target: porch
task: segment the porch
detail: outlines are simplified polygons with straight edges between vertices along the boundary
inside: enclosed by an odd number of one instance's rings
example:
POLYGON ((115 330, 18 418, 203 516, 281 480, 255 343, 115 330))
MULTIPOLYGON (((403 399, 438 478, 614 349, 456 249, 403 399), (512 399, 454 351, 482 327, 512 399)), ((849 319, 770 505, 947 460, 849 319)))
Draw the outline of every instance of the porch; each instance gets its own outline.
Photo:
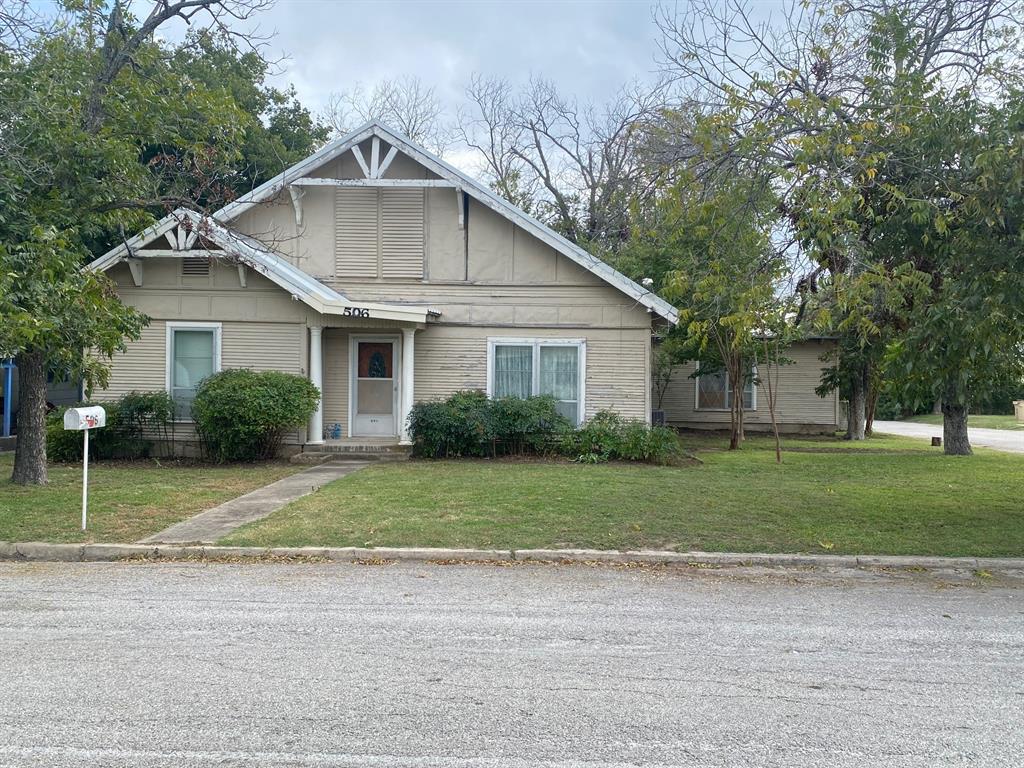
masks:
POLYGON ((416 332, 423 324, 378 321, 372 324, 336 324, 309 327, 309 379, 322 393, 318 409, 311 417, 305 444, 305 452, 343 453, 350 452, 364 453, 385 452, 394 447, 411 445, 408 429, 408 419, 414 399, 414 369, 416 332))

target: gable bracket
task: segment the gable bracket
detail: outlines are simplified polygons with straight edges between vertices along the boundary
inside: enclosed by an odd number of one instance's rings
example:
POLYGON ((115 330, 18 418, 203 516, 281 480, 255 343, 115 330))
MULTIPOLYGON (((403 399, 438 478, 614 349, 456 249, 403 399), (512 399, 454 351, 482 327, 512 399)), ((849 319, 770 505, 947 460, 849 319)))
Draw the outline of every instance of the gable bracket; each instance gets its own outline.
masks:
POLYGON ((372 178, 379 178, 380 143, 379 137, 374 136, 371 143, 371 153, 370 172, 369 176, 372 178))
POLYGON ((462 231, 465 227, 464 204, 464 193, 461 187, 455 187, 457 212, 458 218, 458 229, 462 231))
POLYGON ((364 174, 364 178, 372 178, 371 175, 370 170, 362 153, 358 145, 355 143, 352 147, 352 153, 364 174))
POLYGON ((390 149, 383 159, 378 169, 376 178, 382 178, 384 174, 396 156, 398 151, 396 147, 391 147, 390 149))
POLYGON ((135 287, 142 287, 143 283, 143 263, 140 259, 131 257, 126 259, 135 287))
POLYGON ((297 229, 302 227, 303 221, 303 216, 302 199, 304 191, 291 184, 288 188, 294 210, 295 220, 297 229))

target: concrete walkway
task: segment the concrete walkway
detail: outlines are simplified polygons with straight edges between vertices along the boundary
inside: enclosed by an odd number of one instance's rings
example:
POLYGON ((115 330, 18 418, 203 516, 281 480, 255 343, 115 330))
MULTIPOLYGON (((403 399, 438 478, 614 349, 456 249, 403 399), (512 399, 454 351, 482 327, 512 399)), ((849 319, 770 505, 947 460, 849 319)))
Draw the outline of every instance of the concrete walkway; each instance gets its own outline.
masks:
MULTIPOLYGON (((1024 453, 1024 430, 1017 432, 1009 430, 968 427, 968 434, 971 445, 975 447, 982 446, 1006 452, 1024 453)), ((936 425, 897 421, 874 421, 874 432, 926 439, 936 436, 941 437, 943 433, 942 425, 936 425)), ((968 426, 970 421, 968 416, 968 426)))
POLYGON ((173 543, 177 544, 200 543, 214 543, 244 524, 266 517, 294 500, 311 493, 326 484, 367 466, 366 462, 349 461, 322 464, 290 476, 210 509, 143 539, 138 543, 173 543))

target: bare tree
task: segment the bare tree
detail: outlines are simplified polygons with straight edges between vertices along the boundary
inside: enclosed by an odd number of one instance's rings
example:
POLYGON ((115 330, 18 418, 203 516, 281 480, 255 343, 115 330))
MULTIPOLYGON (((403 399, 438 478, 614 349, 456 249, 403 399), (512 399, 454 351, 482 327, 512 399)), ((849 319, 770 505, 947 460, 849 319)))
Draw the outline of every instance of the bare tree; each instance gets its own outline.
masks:
POLYGON ((511 86, 506 79, 475 73, 465 91, 469 105, 460 105, 456 121, 457 137, 468 147, 477 152, 483 164, 483 171, 496 193, 530 213, 538 193, 536 176, 526 174, 526 166, 516 149, 521 145, 522 131, 516 119, 516 97, 511 86))
POLYGON ((613 242, 624 237, 628 229, 628 209, 631 198, 652 191, 651 169, 639 150, 645 143, 650 127, 661 120, 665 90, 661 84, 648 87, 635 82, 625 86, 605 105, 582 104, 563 94, 547 79, 532 78, 525 89, 515 94, 507 81, 475 76, 468 89, 469 107, 460 114, 460 129, 466 143, 481 152, 495 188, 508 196, 526 189, 537 197, 532 209, 567 236, 577 242, 613 242))
POLYGON ((446 121, 444 108, 434 88, 426 86, 417 76, 404 76, 397 79, 380 81, 368 90, 358 82, 352 89, 331 95, 323 117, 341 135, 372 119, 377 119, 439 155, 443 155, 453 141, 452 128, 446 121))

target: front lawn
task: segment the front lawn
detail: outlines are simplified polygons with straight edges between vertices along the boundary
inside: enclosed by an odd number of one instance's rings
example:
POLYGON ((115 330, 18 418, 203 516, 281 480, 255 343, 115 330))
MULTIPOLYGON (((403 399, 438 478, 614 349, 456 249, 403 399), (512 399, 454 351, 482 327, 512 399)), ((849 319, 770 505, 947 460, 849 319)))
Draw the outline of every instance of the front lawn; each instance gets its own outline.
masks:
POLYGON ((187 463, 142 461, 129 463, 90 462, 89 531, 81 532, 81 465, 52 465, 49 470, 50 484, 43 487, 21 487, 9 482, 14 454, 0 455, 0 540, 10 541, 101 542, 132 542, 197 513, 283 477, 302 468, 283 463, 214 467, 187 463))
MULTIPOLYGON (((1024 424, 1016 419, 1014 415, 1000 415, 968 414, 968 426, 993 429, 1012 430, 1024 429, 1024 424)), ((904 420, 913 423, 920 423, 942 426, 944 417, 940 414, 925 414, 911 417, 904 420)))
POLYGON ((978 450, 974 457, 948 457, 916 440, 886 436, 855 444, 834 439, 788 440, 783 465, 775 465, 770 440, 754 438, 739 452, 724 451, 721 437, 685 436, 684 441, 703 463, 683 467, 484 461, 420 461, 374 466, 329 485, 260 521, 241 528, 220 543, 263 546, 392 546, 534 548, 662 549, 749 552, 812 552, 970 556, 1024 556, 1024 510, 1019 491, 1024 485, 1024 456, 978 450))

